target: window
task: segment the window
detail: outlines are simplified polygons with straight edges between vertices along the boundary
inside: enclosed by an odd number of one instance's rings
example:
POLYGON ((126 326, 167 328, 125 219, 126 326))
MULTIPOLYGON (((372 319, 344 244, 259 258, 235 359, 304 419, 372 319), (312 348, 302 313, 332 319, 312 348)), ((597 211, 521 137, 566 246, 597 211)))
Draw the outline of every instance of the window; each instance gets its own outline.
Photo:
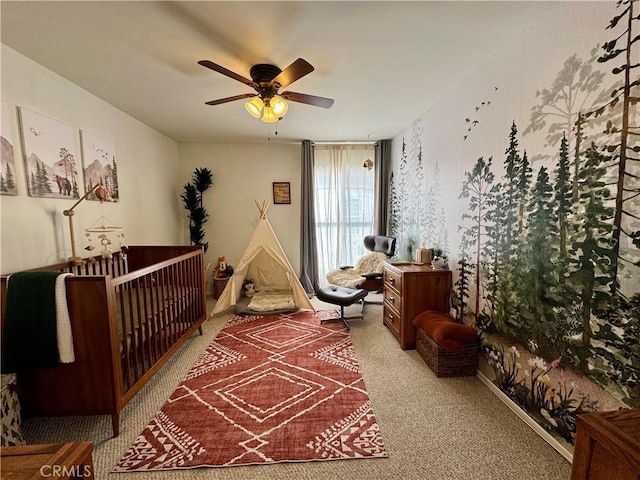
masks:
POLYGON ((342 265, 353 265, 366 251, 363 245, 363 238, 373 232, 374 208, 374 185, 375 179, 374 170, 366 167, 364 161, 374 159, 374 145, 315 145, 315 157, 314 176, 315 188, 314 197, 316 217, 316 227, 318 258, 318 272, 320 285, 326 284, 326 272, 342 265))

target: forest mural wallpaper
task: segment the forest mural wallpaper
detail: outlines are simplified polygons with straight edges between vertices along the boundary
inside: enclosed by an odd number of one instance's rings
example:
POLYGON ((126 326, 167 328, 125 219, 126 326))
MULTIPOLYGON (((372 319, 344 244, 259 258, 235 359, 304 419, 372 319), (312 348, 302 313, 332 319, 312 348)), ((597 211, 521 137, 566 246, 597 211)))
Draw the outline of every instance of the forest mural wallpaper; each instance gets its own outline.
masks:
POLYGON ((627 0, 618 2, 570 2, 554 6, 548 21, 496 56, 461 86, 392 140, 392 162, 390 230, 398 239, 399 255, 411 260, 414 248, 433 247, 444 250, 455 278, 453 306, 460 321, 474 325, 481 332, 483 356, 482 373, 569 452, 575 436, 576 414, 640 406, 640 108, 640 2, 627 0))

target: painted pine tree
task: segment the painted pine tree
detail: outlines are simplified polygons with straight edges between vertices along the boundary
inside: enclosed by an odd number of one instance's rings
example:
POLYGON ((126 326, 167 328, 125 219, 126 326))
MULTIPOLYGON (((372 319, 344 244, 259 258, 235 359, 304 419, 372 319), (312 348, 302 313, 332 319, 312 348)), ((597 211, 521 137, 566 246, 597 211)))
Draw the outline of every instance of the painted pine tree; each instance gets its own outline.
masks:
POLYGON ((564 284, 567 273, 568 259, 568 219, 572 212, 572 186, 570 176, 570 171, 568 147, 568 142, 566 136, 563 136, 560 146, 558 162, 554 172, 555 190, 555 211, 558 222, 557 228, 559 245, 558 246, 558 260, 557 264, 558 272, 558 280, 560 284, 564 284))
POLYGON ((592 325, 592 315, 604 314, 604 309, 611 299, 609 286, 613 281, 612 261, 614 256, 612 232, 613 227, 610 221, 614 209, 606 205, 611 193, 603 180, 606 171, 605 158, 593 144, 585 155, 585 162, 580 172, 579 197, 572 223, 571 236, 572 240, 570 265, 571 269, 568 279, 578 295, 580 308, 579 317, 581 321, 581 334, 580 343, 574 351, 573 362, 586 373, 590 372, 588 361, 592 356, 592 340, 594 336, 592 325))
POLYGON ((522 291, 518 284, 521 278, 517 263, 519 241, 518 228, 518 215, 520 202, 523 194, 519 189, 520 172, 522 167, 522 160, 518 151, 517 128, 513 121, 509 135, 509 145, 505 151, 506 157, 504 162, 505 172, 503 176, 501 206, 500 210, 496 211, 492 221, 496 224, 500 224, 501 236, 494 238, 496 251, 496 270, 495 274, 498 284, 495 292, 494 319, 505 327, 510 333, 518 326, 516 318, 518 301, 513 292, 522 291))
POLYGON ((619 114, 616 118, 607 122, 607 131, 613 137, 605 149, 612 155, 617 173, 614 219, 613 220, 614 282, 612 289, 622 294, 618 277, 620 265, 638 263, 640 259, 637 249, 631 249, 640 231, 637 225, 640 215, 637 211, 640 207, 640 142, 636 133, 631 130, 637 130, 640 125, 631 125, 632 114, 631 109, 637 109, 637 105, 640 100, 640 76, 638 75, 640 46, 640 36, 635 32, 640 16, 633 11, 638 9, 638 0, 620 0, 617 7, 623 10, 611 20, 607 28, 622 30, 615 38, 603 45, 604 53, 598 59, 599 63, 615 62, 615 66, 612 70, 612 74, 623 77, 621 84, 612 90, 606 103, 585 115, 588 118, 592 116, 596 118, 613 109, 617 109, 619 114))
POLYGON ((553 203, 553 191, 547 169, 543 166, 539 170, 535 183, 531 190, 530 201, 527 207, 529 225, 526 233, 525 242, 527 253, 527 268, 520 273, 524 277, 523 288, 520 292, 524 308, 520 308, 518 317, 523 323, 517 326, 522 330, 517 334, 521 338, 532 339, 538 346, 537 353, 546 358, 555 358, 561 354, 562 337, 563 332, 557 328, 554 310, 558 305, 560 298, 555 268, 555 260, 558 256, 557 242, 558 222, 553 203))
POLYGON ((473 268, 475 277, 474 290, 475 303, 474 308, 475 323, 479 325, 482 275, 482 264, 483 252, 489 232, 489 219, 488 215, 490 210, 492 197, 496 194, 497 189, 494 183, 495 176, 491 170, 492 157, 486 162, 480 156, 471 172, 466 172, 459 198, 468 199, 468 207, 462 218, 464 224, 458 227, 462 231, 461 242, 461 251, 468 256, 473 264, 473 268))

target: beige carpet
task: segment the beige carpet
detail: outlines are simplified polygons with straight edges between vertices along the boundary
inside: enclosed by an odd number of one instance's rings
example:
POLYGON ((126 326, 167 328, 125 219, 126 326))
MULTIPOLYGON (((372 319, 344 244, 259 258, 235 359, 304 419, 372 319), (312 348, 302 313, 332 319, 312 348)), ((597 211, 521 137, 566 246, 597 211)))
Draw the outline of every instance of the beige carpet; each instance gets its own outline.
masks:
MULTIPOLYGON (((569 480, 571 465, 527 426, 475 377, 446 379, 437 379, 415 351, 402 351, 395 339, 382 323, 381 305, 366 305, 366 319, 351 321, 351 334, 366 386, 378 420, 389 458, 383 459, 244 466, 147 473, 109 473, 120 457, 153 417, 189 370, 192 364, 226 322, 227 316, 216 317, 205 323, 203 336, 194 336, 180 351, 128 405, 121 415, 121 434, 112 440, 109 416, 25 419, 22 427, 29 443, 89 440, 95 443, 94 460, 97 479, 206 479, 296 479, 369 479, 552 480, 569 480)), ((329 309, 333 307, 313 299, 317 308, 329 309)), ((347 314, 358 314, 359 305, 347 308, 347 314)))

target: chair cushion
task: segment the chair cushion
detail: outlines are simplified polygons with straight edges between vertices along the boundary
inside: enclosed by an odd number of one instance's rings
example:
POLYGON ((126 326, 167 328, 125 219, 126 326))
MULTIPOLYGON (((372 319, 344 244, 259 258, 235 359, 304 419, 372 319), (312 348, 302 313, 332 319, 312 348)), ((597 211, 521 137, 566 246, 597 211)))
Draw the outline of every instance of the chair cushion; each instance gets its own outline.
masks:
POLYGON ((366 290, 358 289, 352 289, 330 284, 319 289, 316 293, 317 298, 320 300, 337 305, 348 306, 366 297, 368 293, 366 290))
POLYGON ((435 311, 425 311, 415 317, 412 322, 416 327, 421 329, 437 343, 444 348, 452 352, 459 353, 463 351, 465 345, 469 344, 476 343, 477 339, 476 331, 472 326, 459 324, 450 315, 435 311))

